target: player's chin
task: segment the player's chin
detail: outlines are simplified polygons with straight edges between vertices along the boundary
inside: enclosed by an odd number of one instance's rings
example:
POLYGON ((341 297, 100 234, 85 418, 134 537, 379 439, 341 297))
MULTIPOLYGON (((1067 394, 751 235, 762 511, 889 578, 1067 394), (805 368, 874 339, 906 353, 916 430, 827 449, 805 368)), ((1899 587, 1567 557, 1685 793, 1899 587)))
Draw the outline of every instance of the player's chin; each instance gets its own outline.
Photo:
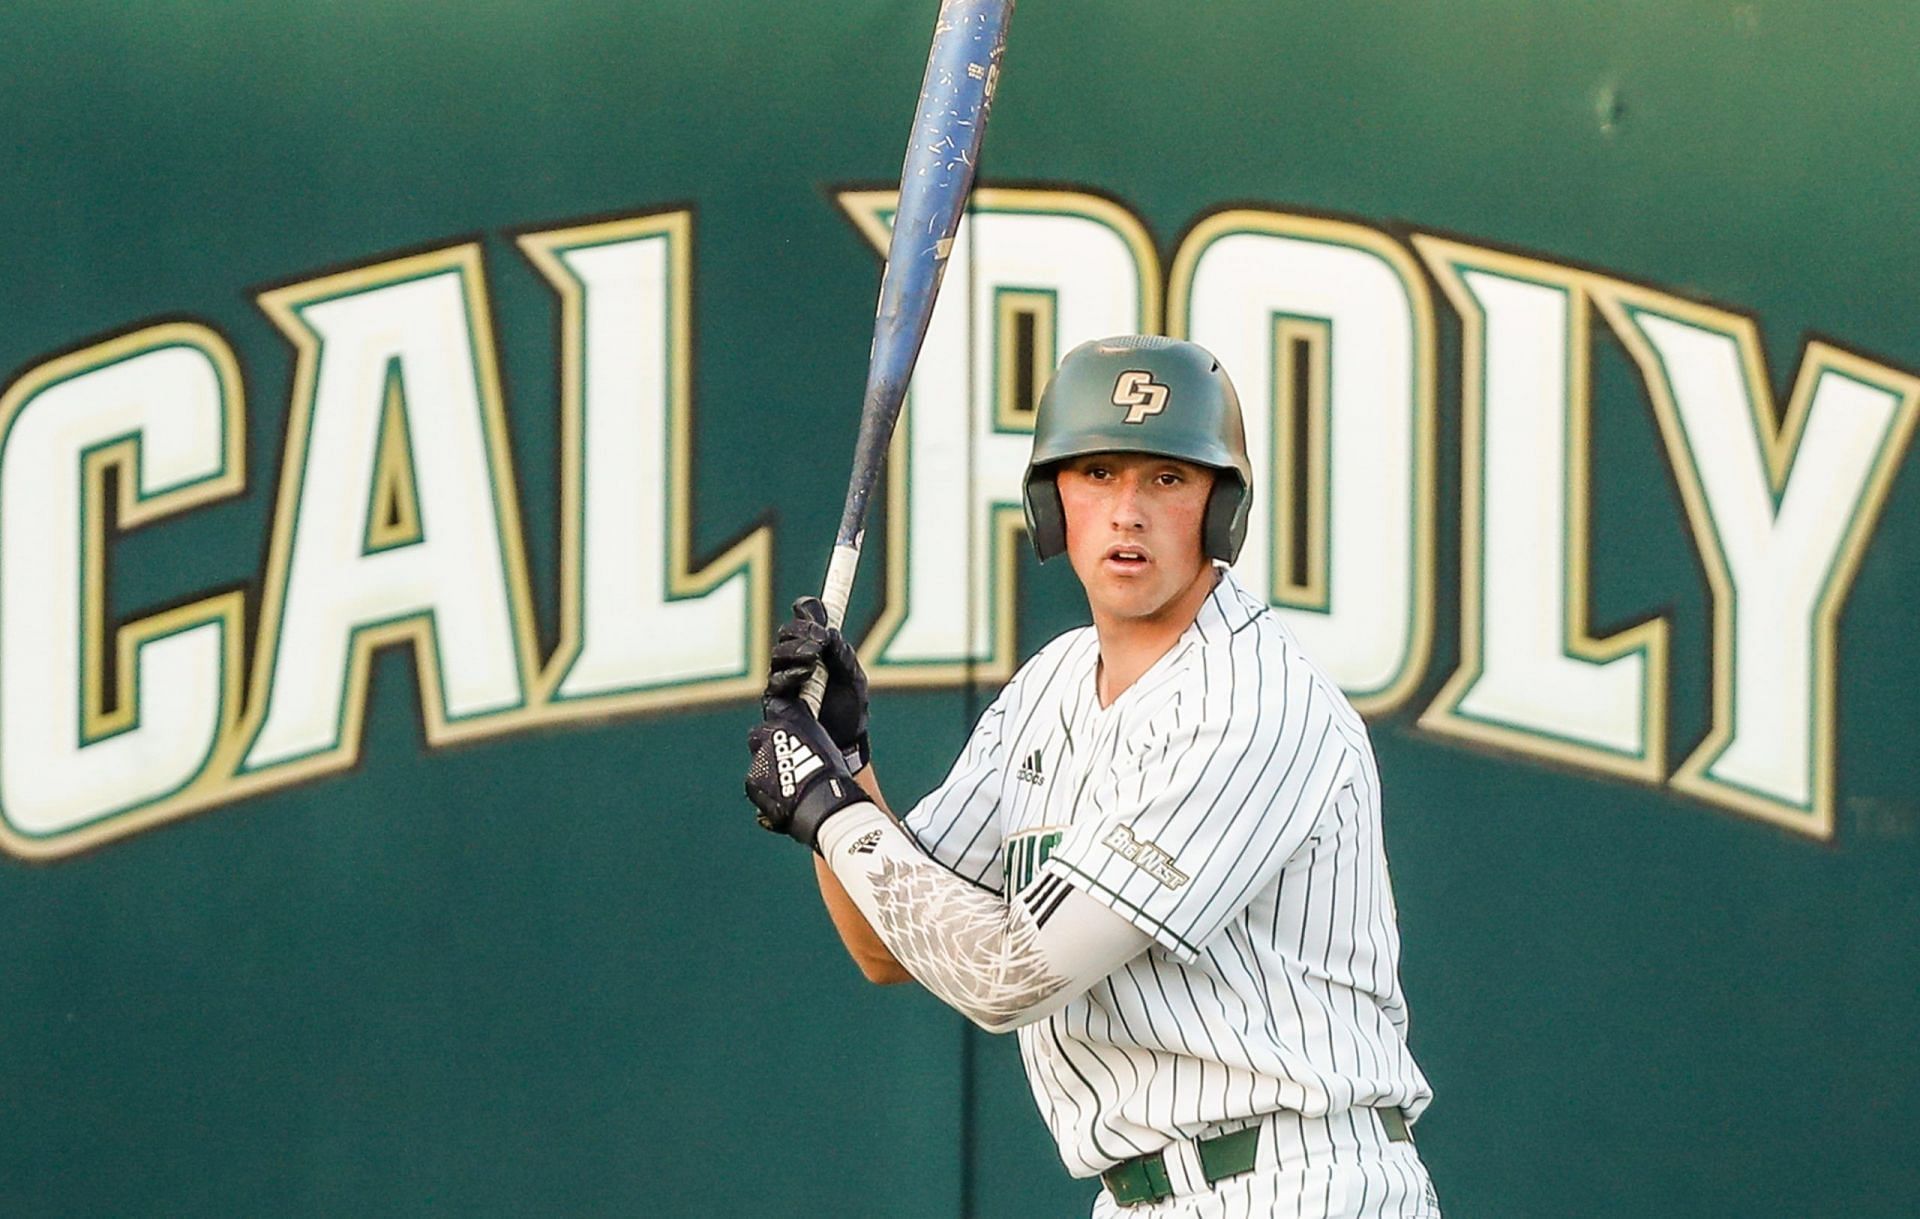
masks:
POLYGON ((1152 618, 1165 606, 1169 598, 1165 590, 1158 587, 1158 582, 1140 580, 1131 576, 1100 581, 1091 598, 1106 615, 1113 618, 1127 620, 1152 618))

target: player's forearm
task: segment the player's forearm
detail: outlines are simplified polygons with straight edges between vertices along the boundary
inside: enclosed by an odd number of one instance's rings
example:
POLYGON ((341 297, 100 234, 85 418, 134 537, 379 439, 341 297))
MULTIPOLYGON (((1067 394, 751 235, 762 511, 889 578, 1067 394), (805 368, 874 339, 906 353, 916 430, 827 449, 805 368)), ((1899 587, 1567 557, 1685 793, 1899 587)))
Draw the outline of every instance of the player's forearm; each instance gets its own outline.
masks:
MULTIPOLYGON (((884 985, 910 982, 914 977, 894 958, 832 872, 817 856, 815 860, 816 877, 824 904, 831 920, 844 945, 864 976, 871 982, 884 985)), ((879 787, 873 766, 869 764, 853 777, 855 782, 882 811, 892 814, 879 787)))
POLYGON ((1118 916, 1068 888, 1038 908, 1025 899, 1009 901, 972 886, 927 856, 891 818, 872 808, 855 805, 823 823, 818 842, 825 866, 870 933, 876 936, 894 960, 942 1000, 988 1032, 1005 1032, 1048 1016, 1144 949, 1150 939, 1118 916), (1062 904, 1077 896, 1079 903, 1068 908, 1062 904), (1064 910, 1068 917, 1048 926, 1064 910))
POLYGON ((831 921, 850 955, 865 977, 876 984, 888 985, 913 981, 913 975, 904 968, 874 931, 834 874, 820 858, 814 860, 818 885, 831 921))
POLYGON ((870 762, 852 777, 854 781, 872 800, 883 811, 892 817, 892 811, 885 799, 878 784, 874 766, 870 762))

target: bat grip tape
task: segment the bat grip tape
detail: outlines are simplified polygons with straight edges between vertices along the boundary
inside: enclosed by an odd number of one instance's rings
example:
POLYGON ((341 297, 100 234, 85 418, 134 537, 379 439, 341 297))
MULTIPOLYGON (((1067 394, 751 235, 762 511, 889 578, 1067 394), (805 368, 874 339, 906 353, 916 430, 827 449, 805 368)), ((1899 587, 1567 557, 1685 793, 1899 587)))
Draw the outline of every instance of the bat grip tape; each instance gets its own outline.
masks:
MULTIPOLYGON (((826 609, 830 626, 837 629, 842 625, 850 597, 859 559, 862 536, 849 543, 836 544, 831 555, 821 599, 826 609)), ((809 710, 817 714, 824 696, 827 678, 824 666, 816 666, 802 692, 802 698, 809 710)))

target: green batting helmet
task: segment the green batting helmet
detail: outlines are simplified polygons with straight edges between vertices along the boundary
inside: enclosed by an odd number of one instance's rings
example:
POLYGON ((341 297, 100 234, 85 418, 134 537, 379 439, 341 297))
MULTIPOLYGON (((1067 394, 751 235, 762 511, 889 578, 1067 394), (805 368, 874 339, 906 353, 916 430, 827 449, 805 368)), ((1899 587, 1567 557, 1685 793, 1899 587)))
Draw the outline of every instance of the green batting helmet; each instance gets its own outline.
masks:
POLYGON ((1237 394, 1217 359, 1195 343, 1154 336, 1123 336, 1081 343, 1064 358, 1037 405, 1033 450, 1026 475, 1024 498, 1029 535, 1042 562, 1065 551, 1067 533, 1053 467, 1068 459, 1096 452, 1153 453, 1212 468, 1217 473, 1204 520, 1202 544, 1209 557, 1232 563, 1244 542, 1252 494, 1251 469, 1237 394))

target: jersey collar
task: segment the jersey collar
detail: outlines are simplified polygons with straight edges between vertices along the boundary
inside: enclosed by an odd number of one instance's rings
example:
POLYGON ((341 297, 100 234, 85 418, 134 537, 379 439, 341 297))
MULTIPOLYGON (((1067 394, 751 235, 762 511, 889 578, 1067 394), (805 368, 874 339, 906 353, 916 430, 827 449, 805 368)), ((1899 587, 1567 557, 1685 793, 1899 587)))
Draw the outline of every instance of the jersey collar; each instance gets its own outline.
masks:
POLYGON ((1206 642, 1215 642, 1235 634, 1267 610, 1267 606, 1241 585, 1230 570, 1222 567, 1219 580, 1196 614, 1193 630, 1206 642))

